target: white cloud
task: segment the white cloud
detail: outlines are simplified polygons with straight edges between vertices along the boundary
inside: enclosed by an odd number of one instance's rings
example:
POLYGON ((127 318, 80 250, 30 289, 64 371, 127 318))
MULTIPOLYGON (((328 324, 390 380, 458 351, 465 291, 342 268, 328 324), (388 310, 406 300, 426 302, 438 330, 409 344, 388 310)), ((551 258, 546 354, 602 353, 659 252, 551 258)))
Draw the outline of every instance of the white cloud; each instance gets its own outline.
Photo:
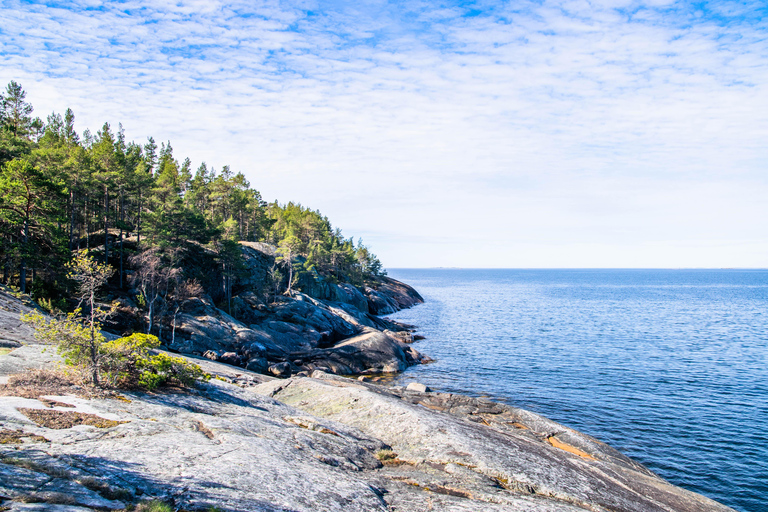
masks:
POLYGON ((449 2, 436 9, 431 3, 335 2, 276 3, 146 2, 102 3, 71 2, 68 8, 8 2, 0 14, 0 80, 20 80, 40 115, 73 107, 81 129, 121 121, 130 139, 171 140, 177 156, 242 170, 267 199, 294 200, 319 208, 349 234, 362 235, 387 265, 512 266, 768 266, 767 194, 768 128, 768 28, 756 12, 725 1, 698 13, 670 2, 590 1, 496 4, 475 16, 449 2))

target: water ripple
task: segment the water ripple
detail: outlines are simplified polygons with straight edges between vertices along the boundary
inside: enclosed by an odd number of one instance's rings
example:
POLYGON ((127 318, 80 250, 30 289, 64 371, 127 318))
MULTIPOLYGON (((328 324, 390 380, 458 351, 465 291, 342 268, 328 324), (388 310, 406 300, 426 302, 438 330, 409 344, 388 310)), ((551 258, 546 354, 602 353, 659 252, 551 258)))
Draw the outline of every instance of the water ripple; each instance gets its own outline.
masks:
POLYGON ((596 270, 397 270, 389 274, 416 287, 428 302, 392 317, 416 325, 426 338, 417 348, 438 360, 434 364, 412 368, 399 378, 404 381, 418 380, 438 389, 486 396, 535 411, 601 439, 644 464, 670 482, 708 496, 743 512, 765 512, 768 508, 768 438, 764 428, 768 421, 768 271, 596 270))

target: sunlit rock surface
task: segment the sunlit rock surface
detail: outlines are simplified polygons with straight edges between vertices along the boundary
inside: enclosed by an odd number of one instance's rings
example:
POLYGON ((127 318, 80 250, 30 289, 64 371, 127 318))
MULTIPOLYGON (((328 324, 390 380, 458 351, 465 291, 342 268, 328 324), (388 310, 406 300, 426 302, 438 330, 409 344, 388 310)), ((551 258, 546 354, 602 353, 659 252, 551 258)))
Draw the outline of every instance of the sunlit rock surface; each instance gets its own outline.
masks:
MULTIPOLYGON (((673 486, 606 445, 535 414, 485 400, 456 395, 386 388, 316 371, 313 378, 274 379, 206 359, 194 359, 219 378, 194 390, 153 394, 129 392, 112 399, 85 399, 69 393, 37 399, 13 396, 13 389, 4 388, 0 401, 0 430, 16 441, 0 445, 0 499, 13 510, 91 510, 120 509, 150 498, 161 499, 180 509, 202 511, 214 506, 227 511, 534 511, 724 511, 730 509, 698 495, 673 486), (55 414, 86 414, 112 421, 103 428, 85 425, 56 429, 32 421, 29 410, 61 411, 55 414), (23 508, 42 504, 49 508, 23 508)), ((11 357, 51 365, 57 364, 50 348, 30 346, 0 357, 1 362, 11 357)))

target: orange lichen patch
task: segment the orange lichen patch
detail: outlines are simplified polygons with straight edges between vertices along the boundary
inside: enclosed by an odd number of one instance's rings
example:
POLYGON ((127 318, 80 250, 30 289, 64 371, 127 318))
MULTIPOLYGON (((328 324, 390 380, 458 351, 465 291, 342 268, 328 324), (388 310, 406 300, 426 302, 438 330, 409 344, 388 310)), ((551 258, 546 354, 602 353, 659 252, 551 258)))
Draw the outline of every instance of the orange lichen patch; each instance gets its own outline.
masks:
POLYGON ((563 442, 558 439, 553 435, 547 438, 547 441, 553 446, 568 452, 579 456, 585 458, 592 460, 597 460, 592 456, 585 452, 573 446, 563 442))
POLYGON ((378 451, 375 456, 383 465, 388 466, 399 466, 404 464, 408 464, 408 462, 399 459, 397 453, 387 449, 383 449, 378 451))
POLYGON ((95 415, 71 411, 66 411, 35 409, 18 408, 20 412, 39 425, 47 428, 56 429, 66 429, 78 425, 88 425, 100 428, 111 428, 127 421, 115 421, 100 417, 95 415))
POLYGON ((529 428, 521 423, 517 422, 512 422, 511 425, 518 429, 529 430, 529 428))

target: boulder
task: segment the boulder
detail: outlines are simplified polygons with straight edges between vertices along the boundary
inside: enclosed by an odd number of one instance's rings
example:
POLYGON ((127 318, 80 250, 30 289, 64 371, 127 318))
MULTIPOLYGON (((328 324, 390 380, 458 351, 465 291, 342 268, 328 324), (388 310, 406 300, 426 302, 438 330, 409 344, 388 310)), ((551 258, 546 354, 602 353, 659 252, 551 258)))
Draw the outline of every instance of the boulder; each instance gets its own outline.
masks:
POLYGON ((285 378, 290 377, 291 373, 291 367, 289 363, 285 362, 281 362, 272 365, 268 367, 268 372, 277 377, 281 378, 285 378))
POLYGON ((235 366, 240 366, 242 361, 240 356, 234 352, 225 352, 218 358, 218 362, 235 366))
POLYGON ((218 351, 212 350, 206 350, 202 355, 204 358, 209 359, 213 361, 218 361, 221 356, 222 353, 218 351))
POLYGON ((394 338, 382 332, 371 329, 367 329, 364 333, 344 341, 330 348, 317 350, 310 353, 305 359, 308 360, 307 366, 313 368, 328 367, 335 374, 360 374, 364 372, 393 373, 401 371, 414 363, 413 350, 406 352, 406 346, 394 338))
POLYGON ((425 393, 430 391, 430 389, 425 385, 420 383, 414 382, 412 382, 407 385, 406 390, 408 391, 412 391, 421 393, 425 393))
POLYGON ((245 367, 247 370, 258 373, 266 373, 269 367, 269 364, 266 358, 262 357, 256 357, 249 359, 245 367))

